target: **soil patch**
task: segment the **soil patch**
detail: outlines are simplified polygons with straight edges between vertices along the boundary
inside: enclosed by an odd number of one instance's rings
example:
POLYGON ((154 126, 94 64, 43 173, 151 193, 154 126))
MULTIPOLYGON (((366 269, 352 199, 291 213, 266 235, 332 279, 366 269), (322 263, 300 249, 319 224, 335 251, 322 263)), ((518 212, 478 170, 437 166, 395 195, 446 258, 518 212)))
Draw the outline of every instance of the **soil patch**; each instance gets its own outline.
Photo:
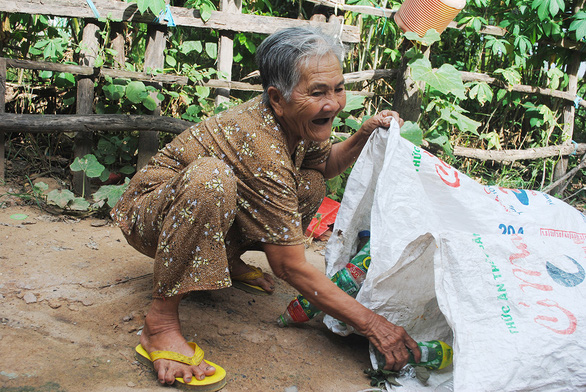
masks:
MULTIPOLYGON (((0 391, 162 391, 152 373, 134 360, 134 350, 151 297, 152 277, 152 260, 131 248, 111 221, 94 218, 77 219, 61 215, 51 215, 34 206, 24 206, 12 201, 0 209, 0 348, 0 391), (26 219, 16 220, 14 214, 26 215, 26 219)), ((228 384, 222 391, 326 391, 355 392, 369 388, 369 380, 362 371, 370 366, 367 340, 359 336, 341 337, 327 330, 319 318, 297 327, 279 328, 275 320, 297 292, 283 281, 276 279, 276 293, 271 296, 257 296, 232 288, 191 294, 181 303, 181 318, 185 336, 197 342, 206 352, 206 357, 224 367, 228 374, 228 384)), ((325 242, 314 242, 306 251, 307 259, 323 271, 325 242)), ((269 271, 269 267, 263 252, 249 252, 244 255, 245 261, 269 271)))

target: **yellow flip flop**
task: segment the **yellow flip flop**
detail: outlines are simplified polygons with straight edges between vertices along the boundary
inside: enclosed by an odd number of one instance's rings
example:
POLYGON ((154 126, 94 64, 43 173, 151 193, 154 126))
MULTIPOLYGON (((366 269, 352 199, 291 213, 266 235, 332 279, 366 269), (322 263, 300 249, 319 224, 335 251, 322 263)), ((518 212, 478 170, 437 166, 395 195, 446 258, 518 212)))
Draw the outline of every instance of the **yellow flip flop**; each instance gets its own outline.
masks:
MULTIPOLYGON (((198 365, 203 360, 204 352, 195 342, 187 342, 195 351, 193 358, 175 352, 167 351, 154 351, 150 354, 139 344, 135 349, 135 357, 141 363, 154 369, 154 361, 158 359, 167 359, 191 365, 198 365)), ((199 392, 214 392, 220 390, 227 384, 226 379, 226 372, 223 368, 212 362, 205 360, 205 362, 215 368, 216 372, 210 376, 206 376, 204 380, 197 380, 194 376, 188 384, 181 378, 176 378, 177 388, 195 390, 199 392)))
POLYGON ((262 287, 243 282, 248 281, 256 279, 264 276, 264 274, 260 268, 250 265, 248 265, 252 270, 243 274, 235 276, 231 276, 232 286, 239 289, 252 294, 269 295, 262 287))

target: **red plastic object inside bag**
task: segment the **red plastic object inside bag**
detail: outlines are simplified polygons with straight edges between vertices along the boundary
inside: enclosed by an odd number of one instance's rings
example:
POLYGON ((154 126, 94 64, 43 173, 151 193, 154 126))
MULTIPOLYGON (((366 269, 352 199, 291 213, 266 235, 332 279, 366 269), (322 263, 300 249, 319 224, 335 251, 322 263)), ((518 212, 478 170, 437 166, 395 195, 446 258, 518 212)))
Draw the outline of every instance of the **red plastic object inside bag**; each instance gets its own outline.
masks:
POLYGON ((314 238, 318 238, 328 230, 330 225, 334 223, 340 206, 340 203, 329 198, 325 197, 317 212, 315 217, 311 221, 306 231, 306 236, 313 236, 314 238))

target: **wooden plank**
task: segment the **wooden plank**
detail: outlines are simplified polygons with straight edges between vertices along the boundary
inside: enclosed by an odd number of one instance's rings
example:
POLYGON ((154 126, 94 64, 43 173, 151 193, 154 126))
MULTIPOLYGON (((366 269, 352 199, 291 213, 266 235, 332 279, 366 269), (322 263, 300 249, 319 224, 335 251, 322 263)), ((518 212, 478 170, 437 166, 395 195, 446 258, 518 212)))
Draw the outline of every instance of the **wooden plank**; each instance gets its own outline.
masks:
POLYGON ((111 30, 110 34, 111 38, 111 47, 116 53, 113 57, 113 68, 124 69, 125 67, 126 58, 125 51, 125 38, 124 33, 125 23, 121 22, 111 23, 111 30))
MULTIPOLYGON (((327 23, 295 19, 245 14, 233 14, 217 11, 213 11, 209 20, 205 22, 200 18, 199 10, 180 7, 170 7, 176 26, 182 26, 241 32, 268 34, 287 27, 314 26, 334 36, 340 36, 343 42, 352 43, 360 43, 360 28, 357 26, 343 25, 341 31, 327 23)), ((75 0, 2 0, 0 4, 0 11, 15 13, 40 14, 66 17, 87 18, 95 18, 94 14, 85 1, 75 0)), ((142 15, 138 12, 137 5, 132 3, 104 0, 92 0, 101 15, 115 21, 124 21, 157 24, 154 20, 154 16, 150 14, 142 15)))
POLYGON ((511 162, 519 160, 529 160, 540 159, 558 156, 567 156, 573 154, 583 154, 586 150, 586 143, 571 145, 564 144, 560 145, 520 150, 486 150, 469 148, 457 146, 454 147, 454 155, 464 157, 478 159, 484 161, 511 162))
MULTIPOLYGON (((166 26, 154 25, 149 25, 147 33, 148 36, 145 54, 145 61, 144 65, 145 71, 160 69, 164 69, 164 51, 166 44, 166 26)), ((137 171, 146 165, 150 159, 159 149, 159 132, 152 132, 150 133, 143 133, 139 134, 138 149, 137 171)), ((152 116, 159 117, 161 113, 160 101, 156 97, 156 93, 151 94, 157 103, 156 109, 152 112, 152 116)), ((162 84, 157 82, 148 83, 158 90, 162 90, 162 84)))
POLYGON ((100 115, 96 114, 82 115, 15 114, 11 113, 0 113, 0 132, 18 132, 43 133, 81 131, 97 131, 106 129, 112 132, 129 131, 154 132, 158 131, 179 134, 194 123, 176 118, 147 115, 100 115))
MULTIPOLYGON (((179 134, 194 124, 180 119, 168 117, 156 117, 148 115, 54 115, 32 114, 19 114, 5 113, 0 115, 0 132, 9 132, 24 131, 34 133, 66 132, 81 130, 95 131, 106 129, 113 132, 124 131, 156 132, 161 131, 175 134, 179 134)), ((582 154, 586 152, 586 143, 577 144, 552 146, 523 150, 486 150, 467 148, 458 146, 454 147, 454 154, 458 156, 487 160, 509 162, 526 159, 536 159, 562 155, 566 156, 572 154, 582 154)))
MULTIPOLYGON (((233 52, 233 32, 222 31, 220 34, 218 52, 218 62, 217 69, 220 73, 219 78, 230 81, 232 76, 233 52)), ((242 4, 241 0, 220 0, 220 10, 226 13, 241 14, 242 4)), ((222 103, 226 103, 230 101, 230 89, 224 88, 220 88, 216 90, 215 104, 218 106, 222 103)))
MULTIPOLYGON (((84 27, 81 47, 80 58, 81 65, 92 68, 99 49, 99 33, 100 27, 95 23, 88 19, 84 27)), ((78 78, 77 84, 76 114, 89 114, 93 113, 94 90, 94 78, 90 76, 83 76, 78 78)), ((91 132, 81 131, 76 133, 74 140, 74 158, 80 158, 91 153, 93 142, 93 136, 91 132)), ((89 190, 90 182, 83 171, 73 172, 72 183, 73 189, 77 194, 85 196, 85 190, 89 190)))
MULTIPOLYGON (((4 58, 0 58, 0 114, 3 114, 5 111, 5 104, 6 82, 6 62, 4 58)), ((5 175, 5 136, 4 131, 0 131, 0 180, 4 181, 5 175)))
POLYGON ((38 61, 6 58, 6 64, 8 67, 28 69, 52 71, 55 72, 66 72, 81 76, 97 76, 101 69, 94 69, 96 68, 80 65, 66 64, 38 61))
MULTIPOLYGON (((69 72, 74 74, 89 75, 97 74, 102 77, 107 76, 115 78, 122 78, 145 81, 157 82, 168 84, 188 85, 192 83, 187 77, 171 74, 155 74, 143 72, 136 72, 103 68, 96 69, 89 67, 25 60, 6 59, 6 66, 29 69, 39 69, 60 72, 69 72)), ((489 84, 493 84, 503 88, 508 88, 512 91, 544 95, 566 100, 573 103, 577 96, 567 91, 548 89, 525 85, 507 85, 500 80, 486 74, 460 71, 464 82, 473 81, 483 81, 489 84)), ((369 80, 386 79, 396 77, 398 70, 377 69, 344 74, 346 84, 369 80)), ((202 83, 203 86, 214 88, 223 88, 246 91, 262 91, 261 85, 235 81, 212 80, 202 83)), ((586 100, 581 100, 578 105, 586 108, 586 100)))
POLYGON ((393 79, 397 77, 398 71, 397 69, 376 69, 374 70, 368 70, 349 73, 344 74, 345 84, 355 83, 357 82, 373 80, 384 79, 393 79))

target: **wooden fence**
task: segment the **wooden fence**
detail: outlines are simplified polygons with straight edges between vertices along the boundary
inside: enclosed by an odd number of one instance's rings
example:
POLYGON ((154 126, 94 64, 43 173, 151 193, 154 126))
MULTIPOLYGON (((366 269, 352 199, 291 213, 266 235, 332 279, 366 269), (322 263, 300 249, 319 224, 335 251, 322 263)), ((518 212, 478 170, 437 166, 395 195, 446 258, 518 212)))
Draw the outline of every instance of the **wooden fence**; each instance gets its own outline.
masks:
MULTIPOLYGON (((67 72, 77 75, 77 89, 76 112, 78 116, 69 124, 68 131, 77 130, 74 155, 79 158, 91 152, 91 124, 104 123, 105 117, 100 120, 93 118, 94 82, 99 76, 110 76, 141 80, 160 88, 163 83, 188 83, 187 78, 171 75, 154 75, 93 67, 99 47, 99 25, 94 12, 85 1, 77 0, 22 0, 18 1, 0 1, 0 12, 48 15, 62 17, 82 18, 86 20, 81 46, 80 66, 75 66, 20 60, 2 59, 0 65, 0 90, 3 116, 6 76, 6 67, 13 67, 67 72)), ((332 17, 329 22, 318 20, 304 20, 241 14, 240 0, 221 0, 221 11, 214 11, 207 21, 203 21, 198 10, 179 7, 169 7, 176 26, 211 29, 220 30, 218 58, 218 67, 229 79, 211 81, 205 84, 218 90, 216 103, 225 100, 231 89, 260 90, 259 86, 229 81, 233 59, 231 33, 236 31, 269 34, 286 27, 301 26, 314 26, 346 43, 355 43, 360 41, 360 29, 355 26, 344 25, 338 17, 332 17)), ((109 0, 93 0, 95 7, 100 16, 107 17, 114 22, 113 30, 117 30, 116 22, 148 23, 148 37, 144 64, 145 70, 164 68, 164 51, 166 43, 167 20, 155 21, 152 15, 139 14, 136 4, 109 0)), ((147 130, 151 132, 141 132, 139 139, 138 167, 142 167, 159 148, 158 130, 168 131, 169 123, 178 124, 185 129, 190 123, 174 121, 159 122, 133 116, 122 116, 101 129, 111 129, 112 123, 118 123, 120 129, 133 130, 147 130), (161 127, 153 128, 154 123, 161 127)), ((16 127, 19 131, 35 132, 41 129, 45 132, 58 131, 45 126, 50 116, 39 117, 24 115, 16 117, 8 115, 0 120, 0 179, 4 177, 4 132, 11 131, 9 116, 21 125, 16 127)), ((79 193, 87 180, 82 172, 76 172, 73 178, 74 190, 79 193)), ((124 64, 124 41, 122 36, 122 40, 114 38, 113 43, 122 42, 115 49, 121 56, 120 63, 124 64)), ((152 114, 159 117, 161 111, 159 102, 152 114)), ((64 117, 51 123, 63 123, 64 117)))
MULTIPOLYGON (((0 178, 4 177, 4 132, 55 132, 76 131, 75 146, 75 157, 83 156, 91 151, 91 132, 99 130, 140 130, 138 167, 142 167, 158 147, 158 132, 162 130, 178 134, 192 123, 177 119, 160 117, 160 106, 149 116, 123 115, 93 115, 94 83, 97 78, 108 76, 143 81, 160 88, 163 84, 176 84, 185 85, 191 83, 187 77, 169 74, 154 75, 147 72, 130 72, 119 69, 97 68, 93 66, 99 44, 99 27, 94 14, 83 0, 54 0, 47 2, 40 0, 0 1, 0 12, 50 15, 85 19, 80 65, 68 65, 44 62, 0 58, 0 178), (76 115, 18 115, 5 113, 6 67, 65 72, 77 75, 77 98, 76 115)), ((208 21, 202 22, 198 10, 170 7, 176 25, 221 30, 218 54, 218 69, 228 75, 227 80, 210 80, 203 85, 216 89, 216 103, 223 102, 231 90, 263 91, 260 85, 231 81, 229 72, 232 65, 232 45, 231 34, 236 31, 269 34, 282 28, 293 26, 316 26, 348 43, 360 42, 360 32, 358 27, 345 25, 335 15, 326 23, 323 16, 307 21, 301 20, 241 14, 240 0, 221 0, 221 10, 213 13, 208 21)), ((577 145, 570 142, 573 132, 578 66, 580 62, 579 47, 566 42, 564 46, 576 50, 576 55, 568 70, 570 81, 567 92, 520 85, 506 86, 514 91, 546 95, 567 101, 564 111, 564 132, 569 141, 561 145, 527 150, 508 150, 492 151, 455 147, 454 151, 456 155, 484 160, 511 161, 522 159, 532 159, 586 152, 586 144, 577 145)), ((167 27, 165 21, 155 22, 152 16, 138 14, 135 4, 109 0, 93 0, 100 14, 114 21, 112 29, 119 32, 112 42, 119 57, 119 64, 125 64, 124 39, 121 35, 121 22, 148 23, 148 39, 145 58, 145 69, 162 69, 167 27)), ((372 70, 345 74, 346 84, 369 80, 403 78, 401 70, 372 70)), ((351 6, 324 0, 309 0, 316 3, 369 14, 390 17, 393 11, 373 7, 351 6)), ((486 74, 462 72, 464 81, 478 80, 497 85, 502 83, 486 74)), ((79 191, 83 185, 83 173, 74 173, 74 190, 79 191)), ((483 30, 485 34, 501 35, 503 31, 489 25, 483 30)), ((565 171, 564 167, 556 177, 563 178, 565 171)), ((580 101, 579 105, 586 108, 586 101, 580 101)), ((402 97, 395 96, 395 101, 400 101, 402 97)), ((366 92, 358 92, 367 95, 373 95, 366 92)))

